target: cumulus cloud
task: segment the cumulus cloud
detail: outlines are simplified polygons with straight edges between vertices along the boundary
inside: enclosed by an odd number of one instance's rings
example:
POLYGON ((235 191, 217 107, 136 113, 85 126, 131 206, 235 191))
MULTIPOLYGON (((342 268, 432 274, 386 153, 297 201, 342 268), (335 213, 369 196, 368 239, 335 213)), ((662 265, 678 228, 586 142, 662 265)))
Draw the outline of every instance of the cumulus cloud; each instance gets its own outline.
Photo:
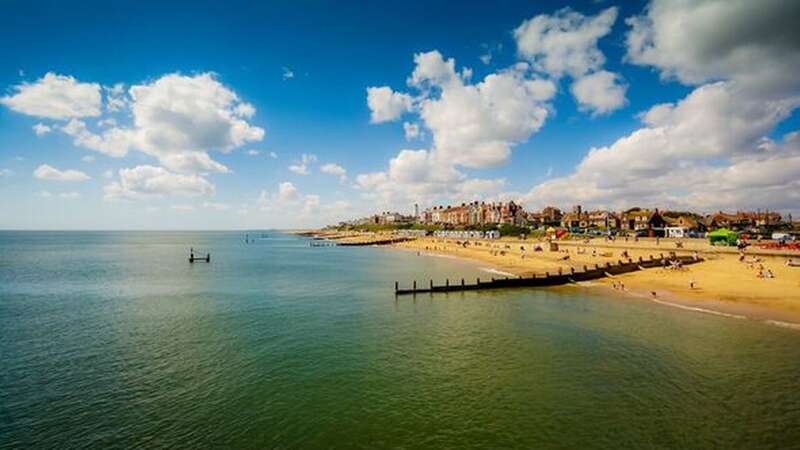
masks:
POLYGON ((471 179, 457 170, 448 162, 440 160, 428 151, 406 149, 400 151, 397 156, 390 160, 388 171, 359 174, 356 178, 355 186, 362 191, 365 197, 386 206, 415 202, 420 203, 428 203, 436 199, 468 199, 475 195, 482 197, 494 193, 504 184, 504 180, 471 179))
POLYGON ((293 71, 288 67, 283 66, 285 67, 282 67, 282 79, 285 80, 289 80, 295 77, 295 75, 293 71))
POLYGON ((371 123, 379 123, 393 121, 397 119, 404 113, 411 110, 412 104, 412 97, 406 94, 395 92, 389 87, 385 86, 381 87, 367 87, 367 103, 371 113, 371 123))
POLYGON ((200 175, 192 174, 183 174, 173 173, 161 167, 143 165, 132 168, 119 170, 119 181, 115 181, 105 186, 104 191, 106 200, 119 199, 127 199, 131 200, 168 195, 191 196, 208 196, 214 193, 214 186, 200 175))
POLYGON ((747 0, 710 0, 702 2, 690 2, 675 0, 654 0, 648 5, 645 14, 625 20, 631 28, 626 37, 628 62, 656 67, 665 79, 676 79, 686 84, 696 84, 723 79, 735 80, 744 88, 758 91, 763 95, 782 95, 787 88, 796 89, 799 82, 796 74, 800 72, 800 29, 797 25, 800 14, 800 3, 780 0, 766 0, 755 2, 747 0))
POLYGON ((625 94, 627 87, 618 81, 619 77, 617 74, 603 70, 583 76, 575 81, 571 87, 571 91, 578 102, 581 109, 591 111, 597 115, 606 114, 619 108, 625 105, 626 101, 625 94))
POLYGON ((532 63, 535 69, 545 73, 557 79, 567 75, 573 79, 571 90, 582 109, 597 114, 605 114, 621 107, 626 103, 625 96, 626 87, 622 82, 621 76, 601 69, 605 62, 605 57, 598 47, 599 39, 609 34, 618 14, 616 7, 611 7, 592 17, 588 17, 569 8, 561 9, 552 15, 542 14, 525 21, 514 31, 519 55, 532 63))
POLYGON ((88 163, 92 163, 95 161, 95 157, 92 155, 86 155, 81 158, 81 160, 84 162, 88 163))
MULTIPOLYGON (((513 146, 523 142, 540 129, 550 113, 548 102, 556 93, 554 82, 536 77, 529 64, 523 62, 490 74, 478 82, 470 82, 471 70, 465 68, 458 72, 454 58, 446 58, 439 52, 434 50, 414 55, 415 66, 406 83, 418 92, 410 104, 414 113, 418 114, 422 124, 431 132, 433 144, 430 149, 402 150, 390 160, 388 170, 359 174, 355 179, 355 185, 365 196, 389 205, 413 201, 429 203, 433 198, 459 198, 477 194, 477 187, 484 188, 483 194, 489 194, 503 185, 504 180, 474 179, 459 171, 460 167, 479 169, 495 167, 508 161, 513 146)), ((404 122, 404 130, 408 139, 418 137, 421 133, 418 123, 404 122)))
POLYGON ((33 176, 38 179, 54 181, 75 182, 79 182, 88 180, 92 178, 83 172, 76 170, 60 170, 44 163, 38 167, 33 171, 33 176))
POLYGON ((14 87, 15 94, 7 96, 0 97, 0 102, 15 111, 28 115, 53 119, 65 119, 100 115, 101 95, 100 85, 96 83, 82 83, 71 77, 48 72, 45 76, 33 83, 23 83, 14 87))
POLYGON ((5 177, 14 175, 14 171, 4 168, 0 168, 0 177, 5 177))
POLYGON ((302 154, 300 161, 296 162, 288 167, 290 171, 296 174, 305 176, 310 174, 309 165, 317 161, 317 157, 312 154, 302 154))
POLYGON ((211 158, 209 151, 227 153, 240 146, 263 139, 264 130, 247 122, 256 112, 252 105, 241 100, 237 94, 219 82, 213 74, 206 73, 193 76, 169 74, 148 83, 133 85, 126 92, 122 83, 106 89, 106 109, 110 111, 129 109, 134 120, 131 127, 120 127, 111 117, 99 120, 96 127, 105 127, 100 131, 94 131, 79 117, 100 115, 100 85, 80 83, 73 78, 49 74, 35 84, 18 86, 18 95, 2 98, 3 103, 16 110, 31 115, 72 120, 58 128, 73 139, 74 145, 100 152, 113 157, 124 157, 130 150, 135 149, 154 157, 168 170, 184 173, 229 172, 227 167, 211 158), (84 97, 92 97, 92 102, 83 101, 84 97))
POLYGON ((347 171, 341 166, 337 164, 333 163, 328 163, 321 166, 320 169, 321 172, 327 174, 337 176, 340 178, 340 181, 345 182, 347 179, 347 171))
POLYGON ((141 150, 158 158, 166 168, 180 172, 203 172, 207 171, 226 172, 224 166, 210 159, 208 152, 214 149, 226 153, 249 142, 261 141, 264 135, 264 129, 249 124, 245 119, 252 114, 252 106, 242 107, 243 103, 235 93, 223 85, 211 74, 206 73, 190 77, 177 74, 166 75, 151 83, 132 86, 130 90, 136 135, 136 144, 141 150))
POLYGON ((800 70, 800 41, 795 19, 800 9, 796 2, 766 1, 757 3, 737 0, 696 2, 653 0, 643 14, 626 20, 631 27, 627 35, 628 61, 651 66, 660 71, 662 77, 697 86, 684 98, 676 102, 655 105, 640 115, 642 127, 606 146, 592 148, 570 175, 549 180, 533 188, 524 199, 531 205, 582 203, 595 206, 625 207, 635 203, 708 210, 721 209, 774 208, 797 212, 800 201, 800 132, 789 132, 775 142, 770 136, 800 105, 800 80, 791 74, 800 70))
POLYGON ((41 123, 36 123, 32 128, 37 136, 41 136, 46 134, 52 131, 51 127, 41 123))
POLYGON ((680 102, 655 106, 641 115, 644 126, 610 145, 591 149, 572 174, 547 181, 533 188, 525 200, 535 206, 555 202, 561 204, 579 202, 587 204, 624 207, 636 203, 698 208, 790 206, 800 175, 800 140, 792 133, 778 146, 765 137, 800 104, 800 98, 765 101, 760 98, 748 98, 734 82, 718 82, 699 87, 680 102))
POLYGON ((591 71, 599 69, 605 63, 605 57, 597 46, 598 40, 609 33, 617 17, 617 7, 611 7, 590 18, 569 8, 564 8, 551 15, 542 14, 525 21, 514 31, 519 54, 533 63, 536 68, 555 77, 560 77, 567 74, 577 78, 591 71))
POLYGON ((247 153, 250 156, 257 156, 261 153, 257 150, 251 149, 252 150, 248 150, 247 153))
POLYGON ((277 200, 284 202, 289 202, 297 200, 298 196, 299 196, 298 191, 294 184, 290 182, 283 182, 279 184, 277 195, 277 200))
POLYGON ((477 84, 465 84, 453 71, 448 76, 444 75, 444 68, 453 69, 452 64, 445 63, 439 52, 434 51, 430 57, 416 58, 431 66, 437 66, 430 61, 439 61, 439 68, 416 71, 412 79, 416 83, 426 83, 441 88, 441 95, 426 98, 420 102, 420 115, 425 125, 433 133, 433 151, 438 157, 454 164, 472 168, 488 168, 508 162, 512 146, 525 141, 541 128, 549 114, 549 109, 544 103, 555 94, 555 86, 551 81, 527 78, 527 65, 522 64, 500 72, 490 74, 477 84))

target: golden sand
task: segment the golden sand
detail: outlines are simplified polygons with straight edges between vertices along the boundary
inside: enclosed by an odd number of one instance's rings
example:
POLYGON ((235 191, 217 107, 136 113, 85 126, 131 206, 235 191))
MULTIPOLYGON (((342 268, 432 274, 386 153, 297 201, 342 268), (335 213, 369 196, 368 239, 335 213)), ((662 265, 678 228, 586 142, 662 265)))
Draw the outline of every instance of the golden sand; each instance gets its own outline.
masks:
MULTIPOLYGON (((631 258, 635 259, 673 252, 686 255, 696 252, 707 261, 677 270, 669 269, 649 269, 599 280, 595 283, 607 289, 622 282, 626 293, 649 297, 655 292, 658 299, 745 315, 800 322, 800 267, 786 266, 787 256, 778 256, 776 252, 760 252, 756 257, 754 249, 748 250, 744 262, 740 262, 735 249, 720 249, 700 240, 684 240, 682 249, 677 248, 676 241, 668 239, 628 241, 618 240, 611 242, 600 239, 560 242, 558 251, 550 251, 548 243, 542 241, 505 239, 493 241, 485 240, 471 240, 465 246, 464 241, 427 237, 397 244, 396 247, 428 253, 455 256, 483 262, 500 271, 521 275, 566 270, 626 259, 624 252, 631 258), (759 273, 772 272, 773 278, 760 278, 759 273), (544 251, 533 251, 537 243, 544 251)), ((800 254, 793 259, 800 262, 800 254)))

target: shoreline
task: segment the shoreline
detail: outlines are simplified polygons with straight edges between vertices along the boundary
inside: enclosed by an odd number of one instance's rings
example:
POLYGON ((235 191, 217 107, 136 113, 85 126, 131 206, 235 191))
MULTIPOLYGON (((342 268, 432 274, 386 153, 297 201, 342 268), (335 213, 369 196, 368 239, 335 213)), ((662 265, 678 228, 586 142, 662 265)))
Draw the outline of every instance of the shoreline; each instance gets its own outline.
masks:
MULTIPOLYGON (((612 293, 650 301, 659 306, 677 308, 690 312, 714 315, 741 320, 751 320, 800 331, 800 297, 795 293, 789 298, 783 291, 771 296, 758 291, 761 297, 752 296, 753 292, 743 292, 732 295, 728 292, 715 292, 714 286, 692 290, 677 288, 673 279, 658 280, 667 272, 660 269, 648 269, 639 272, 614 276, 578 286, 597 292, 612 293), (624 292, 612 287, 617 281, 625 284, 624 292), (777 297, 786 297, 784 302, 778 305, 777 297), (654 299, 649 292, 653 290, 658 292, 654 299)), ((556 266, 551 258, 545 259, 546 252, 541 252, 542 259, 537 260, 535 255, 522 260, 527 264, 509 261, 508 257, 493 260, 494 256, 464 249, 445 239, 426 239, 391 245, 392 249, 416 251, 421 255, 453 258, 474 263, 487 272, 503 276, 518 276, 532 273, 531 268, 541 268, 540 273, 556 266), (425 249, 424 243, 430 244, 425 249)), ((739 264, 735 254, 722 254, 707 249, 702 253, 712 258, 700 264, 715 264, 714 271, 719 269, 715 266, 739 264)), ((483 241, 483 246, 492 245, 503 248, 521 243, 508 240, 491 242, 483 241)), ((691 253, 694 249, 680 249, 677 253, 691 253)), ((618 244, 614 246, 606 245, 601 248, 626 248, 618 244)), ((577 243, 570 243, 569 248, 588 245, 577 243)), ((641 253, 642 249, 630 248, 631 253, 641 253)), ((795 274, 800 287, 800 268, 795 274)), ((742 266, 734 267, 740 272, 744 270, 742 266)), ((529 246, 535 242, 529 241, 523 244, 529 246)), ((738 279, 738 283, 747 283, 742 279, 738 279)), ((758 280, 767 283, 775 280, 758 280)), ((665 245, 661 250, 670 251, 665 245)), ((786 275, 785 271, 781 270, 781 275, 786 275)), ((702 280, 704 275, 697 274, 702 280)), ((777 258, 771 255, 765 258, 777 258)))

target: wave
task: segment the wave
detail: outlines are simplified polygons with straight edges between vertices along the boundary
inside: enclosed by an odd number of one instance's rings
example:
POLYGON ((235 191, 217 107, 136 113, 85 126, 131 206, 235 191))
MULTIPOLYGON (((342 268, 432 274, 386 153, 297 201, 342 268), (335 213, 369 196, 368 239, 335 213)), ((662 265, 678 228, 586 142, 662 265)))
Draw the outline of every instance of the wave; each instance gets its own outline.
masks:
POLYGON ((742 319, 747 319, 747 316, 722 312, 714 310, 691 306, 674 303, 656 299, 652 299, 653 302, 664 305, 692 311, 727 317, 731 318, 742 319))
POLYGON ((517 275, 512 273, 502 271, 495 269, 482 267, 479 269, 485 272, 503 276, 512 277, 517 277, 517 275))
POLYGON ((766 320, 763 322, 773 325, 791 329, 800 330, 800 323, 788 322, 781 321, 775 320, 766 320))

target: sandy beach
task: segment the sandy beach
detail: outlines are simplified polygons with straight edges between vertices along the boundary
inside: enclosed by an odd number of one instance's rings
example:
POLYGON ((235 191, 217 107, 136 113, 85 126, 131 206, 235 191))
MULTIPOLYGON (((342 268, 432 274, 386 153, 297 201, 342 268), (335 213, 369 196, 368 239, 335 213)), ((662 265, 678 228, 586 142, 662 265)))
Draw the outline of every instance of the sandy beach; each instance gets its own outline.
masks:
POLYGON ((675 252, 679 255, 690 255, 695 252, 706 261, 679 269, 651 269, 607 278, 590 283, 597 289, 610 289, 651 300, 655 291, 655 300, 667 304, 675 304, 689 308, 712 310, 738 317, 747 317, 800 323, 800 268, 785 265, 790 256, 750 250, 742 262, 734 249, 712 247, 702 240, 683 241, 683 249, 676 248, 675 241, 669 239, 629 241, 618 240, 611 242, 600 239, 559 242, 559 251, 550 251, 547 242, 529 240, 503 239, 494 241, 474 240, 465 245, 464 241, 428 237, 395 244, 394 247, 423 253, 452 256, 482 262, 499 273, 507 273, 526 276, 536 273, 552 272, 613 261, 627 257, 636 258, 675 252), (772 272, 773 278, 761 278, 758 273, 772 272), (534 251, 538 244, 543 251, 534 251))

